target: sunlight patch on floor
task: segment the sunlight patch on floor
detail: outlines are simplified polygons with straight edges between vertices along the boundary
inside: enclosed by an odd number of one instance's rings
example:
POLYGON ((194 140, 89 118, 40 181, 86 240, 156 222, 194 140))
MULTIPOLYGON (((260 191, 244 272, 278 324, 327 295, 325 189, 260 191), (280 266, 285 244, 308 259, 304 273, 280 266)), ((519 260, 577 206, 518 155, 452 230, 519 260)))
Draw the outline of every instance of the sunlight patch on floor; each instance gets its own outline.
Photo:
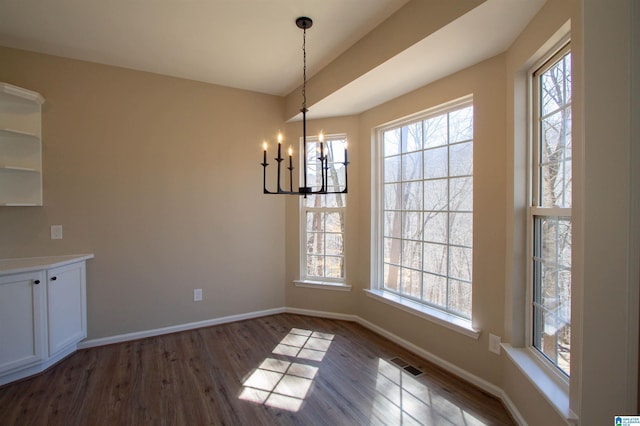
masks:
POLYGON ((294 328, 281 341, 273 350, 273 354, 296 359, 298 362, 274 358, 266 358, 248 377, 243 383, 243 388, 239 396, 240 399, 289 411, 296 412, 300 409, 306 397, 320 368, 309 363, 322 361, 335 335, 294 328))
POLYGON ((447 424, 456 425, 482 426, 487 424, 463 410, 444 397, 433 392, 428 387, 396 365, 380 358, 378 364, 378 373, 376 379, 376 393, 371 414, 371 420, 381 421, 388 424, 417 425, 447 424))

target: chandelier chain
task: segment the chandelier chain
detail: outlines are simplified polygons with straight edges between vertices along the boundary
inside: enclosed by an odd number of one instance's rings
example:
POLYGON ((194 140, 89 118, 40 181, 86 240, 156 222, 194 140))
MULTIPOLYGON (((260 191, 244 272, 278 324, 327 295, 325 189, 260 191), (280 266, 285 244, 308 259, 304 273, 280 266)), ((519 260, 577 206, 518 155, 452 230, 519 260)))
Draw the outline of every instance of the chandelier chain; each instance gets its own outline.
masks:
POLYGON ((303 110, 306 110, 307 101, 306 94, 306 28, 304 28, 303 31, 303 43, 302 47, 303 53, 303 86, 302 90, 303 100, 302 106, 303 110))

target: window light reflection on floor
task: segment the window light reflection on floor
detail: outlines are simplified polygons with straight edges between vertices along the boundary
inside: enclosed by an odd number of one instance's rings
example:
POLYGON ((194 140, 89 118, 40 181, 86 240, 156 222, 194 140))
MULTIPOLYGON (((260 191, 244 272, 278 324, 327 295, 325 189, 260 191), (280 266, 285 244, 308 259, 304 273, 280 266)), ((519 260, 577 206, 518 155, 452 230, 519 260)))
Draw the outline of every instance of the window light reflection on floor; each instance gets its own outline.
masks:
POLYGON ((371 420, 377 419, 389 424, 410 424, 421 425, 442 424, 478 426, 487 424, 466 412, 443 396, 431 391, 429 387, 395 365, 381 358, 378 363, 378 373, 376 379, 376 393, 371 414, 371 420))
POLYGON ((272 351, 273 354, 296 359, 300 362, 296 362, 269 357, 264 360, 248 377, 243 383, 243 387, 239 397, 240 399, 290 411, 297 412, 301 407, 318 372, 318 366, 310 365, 309 361, 314 362, 322 361, 335 335, 308 330, 293 328, 272 351))

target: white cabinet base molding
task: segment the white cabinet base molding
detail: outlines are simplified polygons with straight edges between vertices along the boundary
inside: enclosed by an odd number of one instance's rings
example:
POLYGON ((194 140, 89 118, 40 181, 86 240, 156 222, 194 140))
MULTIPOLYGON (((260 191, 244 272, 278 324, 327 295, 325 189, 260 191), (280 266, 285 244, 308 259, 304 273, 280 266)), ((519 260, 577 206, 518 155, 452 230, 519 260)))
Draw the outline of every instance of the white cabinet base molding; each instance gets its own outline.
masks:
POLYGON ((24 378, 41 372, 76 351, 79 342, 86 338, 86 260, 93 258, 92 254, 82 255, 0 260, 0 343, 0 385, 24 378))

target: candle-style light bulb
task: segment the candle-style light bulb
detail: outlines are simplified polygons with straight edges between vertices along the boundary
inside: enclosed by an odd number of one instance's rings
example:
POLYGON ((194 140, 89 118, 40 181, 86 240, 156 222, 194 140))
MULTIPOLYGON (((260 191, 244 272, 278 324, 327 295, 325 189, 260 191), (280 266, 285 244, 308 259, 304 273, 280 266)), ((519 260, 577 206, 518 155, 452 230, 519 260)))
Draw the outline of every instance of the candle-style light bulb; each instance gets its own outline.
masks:
POLYGON ((293 153, 293 150, 291 146, 289 146, 288 151, 288 155, 291 157, 293 153))
POLYGON ((277 137, 278 145, 278 157, 276 158, 280 159, 282 158, 281 155, 281 149, 283 137, 281 132, 279 132, 277 137))
POLYGON ((267 142, 265 141, 263 141, 263 164, 265 164, 266 166, 267 160, 267 142))
POLYGON ((319 142, 322 142, 320 143, 324 142, 324 135, 322 131, 319 134, 319 142))

